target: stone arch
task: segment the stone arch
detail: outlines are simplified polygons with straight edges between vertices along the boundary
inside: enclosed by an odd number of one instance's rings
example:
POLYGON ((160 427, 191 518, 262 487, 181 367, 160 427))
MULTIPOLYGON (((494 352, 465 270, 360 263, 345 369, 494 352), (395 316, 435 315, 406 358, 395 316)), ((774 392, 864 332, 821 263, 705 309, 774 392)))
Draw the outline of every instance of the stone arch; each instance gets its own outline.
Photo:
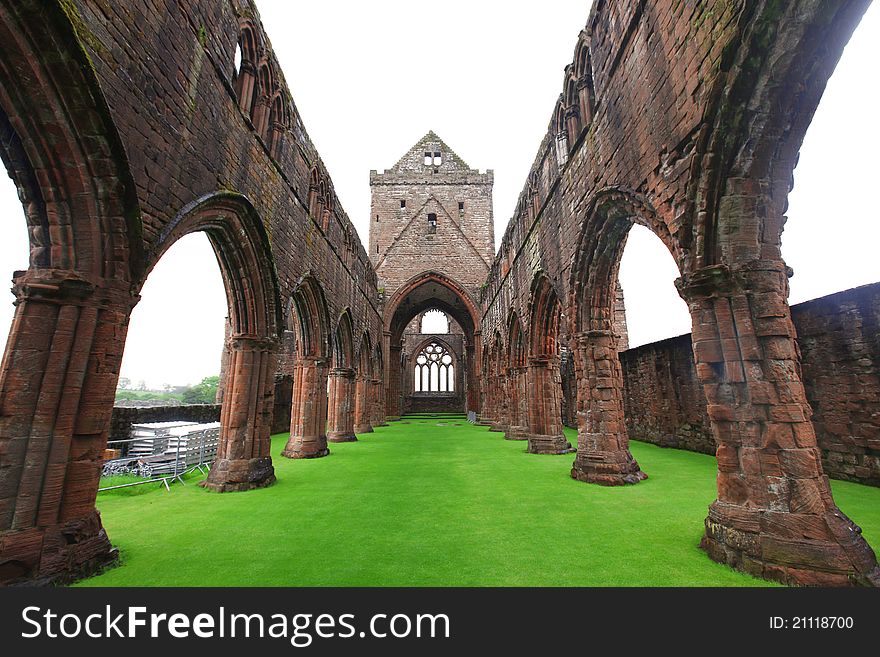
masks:
POLYGON ((584 126, 577 89, 577 82, 572 69, 572 65, 568 65, 565 70, 566 77, 563 96, 565 107, 565 113, 567 137, 569 148, 573 148, 579 141, 579 137, 584 126))
POLYGON ((230 331, 226 346, 228 356, 221 413, 221 435, 219 453, 203 486, 218 491, 240 491, 269 485, 276 479, 269 452, 273 401, 273 381, 277 364, 276 355, 283 327, 279 289, 271 248, 262 220, 246 197, 232 192, 218 192, 206 195, 186 205, 164 228, 148 257, 149 268, 136 287, 141 288, 148 273, 166 251, 180 238, 193 232, 204 232, 215 252, 226 292, 229 311, 230 331))
POLYGON ((257 64, 261 47, 260 32, 249 18, 240 22, 237 45, 241 55, 241 61, 235 76, 233 85, 241 111, 248 117, 252 118, 257 96, 257 64))
POLYGON ((266 140, 271 156, 277 159, 281 158, 281 152, 283 147, 285 134, 289 127, 290 122, 288 106, 283 92, 279 90, 273 96, 270 102, 270 110, 268 122, 268 132, 266 140))
POLYGON ((32 3, 3 3, 0 12, 0 154, 24 205, 31 249, 29 270, 14 274, 16 309, 0 371, 0 448, 3 484, 0 491, 0 585, 26 581, 33 583, 65 582, 91 573, 116 558, 95 508, 101 457, 106 442, 128 317, 135 302, 130 283, 143 269, 142 229, 134 185, 123 147, 93 68, 61 6, 32 3))
POLYGON ((252 121, 255 131, 265 140, 268 134, 272 98, 278 89, 274 68, 271 61, 265 60, 258 65, 257 72, 255 98, 251 116, 252 121))
POLYGON ((579 39, 572 73, 574 80, 581 125, 588 128, 591 124, 594 113, 595 95, 591 61, 590 42, 588 35, 583 31, 579 39))
POLYGON ((552 454, 568 453, 572 451, 571 445, 565 437, 562 422, 562 386, 558 345, 561 314, 561 305, 555 289, 547 275, 538 271, 533 280, 530 292, 529 313, 530 317, 529 350, 526 390, 530 393, 527 402, 528 434, 528 449, 529 453, 552 454))
POLYGON ((714 560, 765 577, 795 584, 880 584, 880 567, 857 527, 837 508, 823 470, 800 370, 800 356, 788 302, 788 272, 781 256, 781 234, 797 154, 825 86, 865 7, 864 3, 845 3, 778 8, 756 3, 740 17, 740 47, 731 51, 718 84, 711 92, 706 129, 697 141, 695 156, 708 163, 690 184, 694 221, 689 234, 694 250, 677 284, 692 316, 694 354, 717 446, 719 495, 710 507, 702 546, 714 560))
POLYGON ((168 249, 184 235, 200 231, 206 234, 216 254, 226 289, 233 334, 268 340, 280 340, 283 325, 278 281, 268 236, 261 218, 245 196, 232 192, 216 192, 202 197, 186 205, 163 229, 156 244, 150 251, 147 258, 149 265, 144 275, 136 284, 137 289, 141 288, 149 272, 168 249))
POLYGON ((346 309, 340 316, 337 321, 333 336, 333 343, 332 356, 333 366, 339 368, 353 368, 355 364, 355 349, 353 339, 353 323, 350 309, 346 309))
POLYGON ((382 386, 385 369, 381 341, 374 341, 372 361, 372 369, 373 375, 370 381, 370 389, 372 397, 371 423, 372 427, 387 426, 384 404, 384 396, 382 393, 382 386))
POLYGON ((565 108, 563 95, 561 93, 555 106, 553 122, 553 131, 556 141, 556 159, 561 168, 568 162, 569 142, 565 116, 565 108))
POLYGON ((355 351, 353 339, 353 323, 350 310, 346 309, 341 315, 336 325, 333 336, 332 366, 329 373, 328 410, 328 421, 327 440, 331 442, 349 442, 357 440, 354 429, 355 393, 355 351))
POLYGON ((588 204, 571 270, 569 309, 578 393, 578 451, 571 475, 578 480, 607 485, 633 484, 646 477, 630 454, 624 421, 622 392, 623 380, 618 355, 618 337, 614 327, 617 273, 628 233, 634 223, 645 225, 658 235, 676 257, 677 249, 666 228, 645 198, 622 187, 612 187, 601 190, 593 196, 588 204))
POLYGON ((290 437, 282 455, 289 458, 315 458, 329 455, 326 432, 328 405, 327 385, 331 339, 329 317, 322 286, 314 276, 306 273, 294 290, 290 304, 290 317, 295 323, 298 345, 293 378, 291 410, 290 437))
POLYGON ((421 311, 435 308, 454 318, 463 329, 470 328, 475 331, 479 330, 480 314, 464 287, 450 277, 435 271, 425 271, 413 277, 397 291, 387 303, 384 321, 384 327, 386 331, 401 332, 407 323, 421 311), (434 298, 429 298, 418 303, 418 310, 409 307, 405 313, 409 317, 402 321, 398 312, 406 305, 407 296, 420 287, 429 284, 433 284, 443 287, 461 302, 460 308, 446 301, 439 301, 434 298))
POLYGON ((807 8, 787 4, 781 17, 778 8, 768 4, 750 4, 739 18, 742 45, 727 58, 716 86, 710 92, 707 127, 698 140, 696 156, 710 163, 690 183, 689 194, 696 202, 694 217, 704 218, 693 225, 694 261, 688 269, 695 270, 716 265, 740 266, 758 260, 781 261, 779 246, 787 200, 800 147, 830 76, 868 4, 855 2, 828 6, 814 5, 807 8))
POLYGON ((503 350, 503 340, 500 330, 495 330, 489 348, 489 368, 487 372, 487 376, 489 383, 489 389, 487 393, 487 404, 484 410, 484 414, 488 419, 490 426, 490 431, 505 432, 507 428, 506 409, 507 400, 504 391, 503 362, 502 356, 503 350))
POLYGON ((357 356, 358 365, 356 377, 355 404, 355 433, 360 434, 373 432, 371 421, 371 401, 370 396, 371 386, 370 382, 373 377, 372 364, 372 352, 371 341, 368 333, 364 332, 361 338, 357 356))
MULTIPOLYGON (((425 271, 414 276, 397 290, 386 304, 383 320, 385 343, 386 363, 401 363, 401 340, 407 324, 421 312, 430 309, 440 310, 457 322, 465 335, 465 356, 462 371, 464 376, 468 410, 479 409, 479 370, 482 347, 479 340, 480 328, 480 314, 474 302, 464 287, 452 278, 435 271, 425 271)), ((391 416, 399 416, 402 405, 401 398, 406 377, 400 366, 386 369, 386 408, 391 416)))
POLYGON ((322 285, 312 273, 307 273, 299 281, 292 294, 289 306, 289 316, 297 334, 298 352, 306 356, 328 359, 331 352, 331 340, 329 314, 322 285))
POLYGON ((506 394, 508 401, 508 425, 505 434, 505 438, 511 440, 526 440, 528 433, 528 411, 527 370, 528 338, 524 332, 522 324, 516 311, 510 311, 507 323, 507 331, 506 348, 504 356, 504 373, 506 394))

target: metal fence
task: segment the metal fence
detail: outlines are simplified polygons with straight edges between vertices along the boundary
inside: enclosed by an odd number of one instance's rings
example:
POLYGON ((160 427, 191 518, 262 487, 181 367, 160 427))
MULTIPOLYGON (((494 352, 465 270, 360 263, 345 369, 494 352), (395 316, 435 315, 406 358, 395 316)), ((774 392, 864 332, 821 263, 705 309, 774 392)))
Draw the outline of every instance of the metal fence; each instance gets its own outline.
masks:
POLYGON ((101 487, 98 491, 103 491, 157 482, 161 482, 170 492, 170 484, 176 480, 183 484, 183 475, 197 470, 206 473, 217 454, 220 429, 220 422, 202 423, 179 421, 138 424, 132 425, 131 438, 122 440, 108 441, 108 450, 115 455, 104 462, 102 477, 124 475, 136 477, 138 481, 101 487))

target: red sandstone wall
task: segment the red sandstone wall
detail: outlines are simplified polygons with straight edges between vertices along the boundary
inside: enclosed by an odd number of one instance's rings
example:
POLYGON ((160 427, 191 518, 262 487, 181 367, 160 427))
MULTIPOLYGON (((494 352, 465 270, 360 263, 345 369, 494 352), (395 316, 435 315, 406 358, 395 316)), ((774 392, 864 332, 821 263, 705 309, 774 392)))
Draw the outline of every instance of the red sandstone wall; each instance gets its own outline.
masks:
POLYGON ((297 284, 307 272, 321 282, 332 322, 347 308, 351 308, 356 344, 365 330, 371 333, 375 341, 381 335, 375 272, 351 222, 336 199, 329 176, 306 131, 268 39, 284 31, 278 26, 267 35, 261 28, 256 7, 248 0, 169 2, 158 0, 116 3, 76 0, 70 9, 78 14, 80 34, 93 64, 128 157, 142 215, 144 243, 148 253, 155 248, 167 226, 186 205, 203 196, 220 191, 235 191, 247 197, 262 219, 270 238, 283 308, 297 284), (253 19, 290 115, 278 147, 273 149, 239 105, 234 86, 234 58, 241 20, 253 19), (327 185, 325 207, 330 208, 328 217, 311 215, 309 199, 313 168, 327 185))
MULTIPOLYGON (((792 313, 801 350, 804 383, 814 414, 813 418, 826 475, 880 487, 880 283, 849 290, 793 306, 792 313)), ((706 403, 694 371, 690 334, 625 351, 620 356, 625 382, 624 388, 627 428, 631 438, 661 445, 706 453, 715 453, 715 445, 706 411, 706 403)))

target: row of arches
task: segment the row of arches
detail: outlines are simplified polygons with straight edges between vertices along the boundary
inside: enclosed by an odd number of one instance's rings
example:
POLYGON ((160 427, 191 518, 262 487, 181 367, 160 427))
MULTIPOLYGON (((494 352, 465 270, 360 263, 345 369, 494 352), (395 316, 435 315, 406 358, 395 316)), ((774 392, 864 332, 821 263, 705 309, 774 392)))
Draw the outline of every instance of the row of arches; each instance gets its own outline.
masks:
POLYGON ((490 346, 485 352, 483 368, 484 390, 481 420, 490 424, 491 430, 504 432, 506 438, 514 440, 528 440, 528 452, 542 454, 559 454, 574 451, 563 433, 562 412, 562 383, 560 369, 563 337, 560 333, 561 306, 555 289, 547 276, 543 273, 536 276, 531 287, 529 308, 530 324, 528 331, 524 330, 522 320, 514 310, 510 312, 506 325, 506 335, 496 329, 490 346))
MULTIPOLYGON (((721 77, 691 71, 683 82, 663 68, 672 56, 702 58, 703 26, 689 25, 696 38, 673 50, 642 48, 664 29, 664 18, 648 10, 619 45, 604 28, 627 17, 627 3, 597 3, 591 15, 588 39, 583 32, 551 125, 488 280, 483 329, 492 330, 486 367, 489 403, 482 407, 495 427, 518 439, 538 432, 539 406, 533 385, 523 385, 521 333, 534 329, 534 296, 526 313, 516 289, 540 267, 546 268, 559 300, 576 383, 578 445, 571 476, 579 480, 610 485, 641 482, 645 475, 631 455, 624 420, 621 373, 613 303, 620 258, 630 227, 641 223, 662 241, 680 269, 676 287, 690 312, 695 370, 703 389, 717 447, 718 497, 710 507, 701 544, 711 558, 757 575, 795 584, 878 584, 880 573, 874 554, 856 527, 837 507, 825 476, 801 376, 796 336, 787 302, 789 273, 780 251, 782 226, 798 150, 827 80, 865 5, 849 2, 827 13, 790 9, 780 14, 759 3, 723 20, 733 19, 721 77), (656 86, 651 95, 641 93, 645 80, 656 86), (685 84, 700 81, 705 87, 694 92, 685 84), (566 243, 558 234, 577 236, 566 243)), ((543 341, 553 330, 539 329, 525 344, 543 341)), ((528 354, 525 377, 533 376, 528 354)))
MULTIPOLYGON (((384 360, 375 348, 378 317, 368 307, 345 311, 332 326, 322 286, 307 275, 298 287, 280 280, 267 225, 249 197, 236 191, 215 191, 187 200, 183 187, 174 196, 181 204, 160 218, 144 211, 123 140, 93 66, 63 10, 0 1, 0 134, 0 154, 24 204, 30 247, 29 268, 14 274, 15 311, 0 372, 0 584, 65 582, 88 574, 114 559, 116 555, 94 506, 130 317, 147 277, 166 252, 184 236, 204 232, 216 256, 227 297, 229 332, 226 341, 227 361, 218 454, 204 485, 214 491, 240 491, 266 486, 274 481, 270 439, 278 355, 285 326, 297 334, 299 384, 293 390, 297 412, 293 440, 302 442, 297 454, 319 454, 326 430, 321 416, 333 421, 338 436, 351 439, 384 416, 379 384, 384 360), (328 401, 331 389, 339 404, 328 401)), ((262 53, 253 31, 242 29, 242 64, 236 82, 237 98, 268 145, 278 149, 280 141, 267 138, 269 128, 286 125, 281 85, 262 53)), ((359 302, 357 284, 350 300, 335 299, 335 308, 359 302)))
POLYGON ((328 442, 347 442, 356 440, 356 435, 372 432, 374 426, 384 425, 384 402, 381 390, 383 368, 381 350, 375 348, 368 333, 363 333, 359 341, 355 341, 351 313, 346 310, 331 329, 322 287, 314 277, 307 276, 298 285, 291 302, 290 322, 296 337, 290 431, 290 438, 282 454, 290 458, 317 458, 329 454, 328 442))
POLYGON ((261 136, 271 155, 277 159, 280 155, 286 133, 290 128, 291 108, 284 87, 280 84, 271 52, 264 43, 262 32, 249 18, 241 20, 240 30, 233 62, 233 85, 240 109, 250 120, 257 134, 261 136))

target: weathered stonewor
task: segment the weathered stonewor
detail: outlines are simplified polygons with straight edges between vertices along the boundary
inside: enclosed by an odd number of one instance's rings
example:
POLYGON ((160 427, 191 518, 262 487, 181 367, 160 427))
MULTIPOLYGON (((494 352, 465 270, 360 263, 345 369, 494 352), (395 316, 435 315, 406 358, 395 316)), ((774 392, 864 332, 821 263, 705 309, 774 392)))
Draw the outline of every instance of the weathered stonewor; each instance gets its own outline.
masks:
POLYGON ((489 386, 489 393, 487 396, 487 404, 484 414, 489 423, 489 431, 494 432, 502 432, 506 431, 505 407, 506 403, 506 394, 503 393, 504 387, 504 376, 498 373, 498 368, 497 361, 494 361, 491 367, 488 378, 489 386))
POLYGON ((327 443, 326 431, 328 402, 327 395, 327 361, 323 358, 300 358, 295 362, 290 437, 281 455, 290 458, 316 458, 325 456, 330 453, 327 443))
POLYGON ((679 280, 678 286, 694 317, 693 346, 697 372, 704 389, 718 448, 718 498, 710 507, 705 536, 700 544, 713 559, 762 577, 803 585, 845 585, 853 582, 880 585, 880 571, 873 552, 861 536, 861 530, 836 507, 822 466, 803 386, 800 379, 795 333, 786 299, 788 291, 786 270, 782 263, 757 262, 734 272, 722 265, 707 267, 679 280))
POLYGON ((477 299, 494 252, 492 198, 493 172, 473 169, 433 132, 428 132, 405 153, 389 170, 370 172, 371 197, 369 254, 377 273, 386 331, 382 345, 386 375, 386 396, 388 415, 395 417, 410 410, 429 411, 479 411, 479 371, 481 343, 477 299), (451 390, 415 390, 413 376, 415 363, 421 349, 421 327, 412 327, 410 323, 429 309, 441 311, 453 322, 450 331, 462 335, 446 344, 453 359, 455 383, 451 390))
POLYGON ((350 368, 332 368, 329 373, 329 392, 327 441, 339 443, 357 441, 354 431, 354 387, 355 371, 350 368))
POLYGON ((623 381, 617 353, 616 337, 613 330, 594 330, 575 335, 576 345, 574 352, 577 371, 578 405, 578 440, 577 455, 570 475, 577 480, 605 485, 635 484, 647 477, 631 454, 624 420, 622 395, 623 381))
POLYGON ((497 398, 498 402, 497 407, 498 417, 496 422, 490 427, 490 431, 497 432, 501 432, 506 434, 511 423, 512 401, 509 395, 510 382, 507 373, 502 373, 496 376, 496 382, 497 398))
POLYGON ((356 378, 355 387, 354 430, 355 434, 373 433, 373 428, 370 421, 370 409, 371 405, 369 397, 369 382, 368 375, 364 374, 358 374, 356 378))
MULTIPOLYGON (((842 479, 880 487, 880 283, 874 283, 793 305, 790 310, 801 355, 802 377, 822 458, 823 471, 832 479, 842 479)), ((620 353, 624 373, 626 418, 629 435, 642 441, 714 455, 716 446, 704 394, 694 365, 691 335, 686 334, 620 353)))
POLYGON ((270 435, 274 388, 274 366, 278 345, 276 340, 234 334, 227 343, 230 356, 224 404, 221 413, 221 431, 218 453, 207 478, 199 485, 218 492, 241 491, 268 486, 276 480, 270 454, 270 435))
POLYGON ((526 440, 528 433, 528 423, 525 385, 526 377, 526 367, 508 367, 507 374, 508 423, 504 437, 508 440, 526 440))
POLYGON ((561 396, 561 383, 559 371, 559 359, 555 356, 533 356, 529 358, 528 375, 528 409, 529 431, 527 435, 529 452, 537 454, 561 454, 575 451, 568 440, 564 437, 560 404, 561 396))
MULTIPOLYGON (((402 402, 401 398, 402 394, 401 383, 402 373, 400 367, 389 366, 386 371, 385 402, 386 414, 386 418, 393 421, 399 420, 402 412, 402 402)), ((384 331, 385 344, 390 344, 389 348, 389 358, 387 362, 392 363, 400 363, 401 355, 402 350, 400 346, 391 344, 391 331, 384 331)))
POLYGON ((384 410, 382 384, 381 379, 370 379, 369 384, 369 391, 371 403, 370 410, 370 424, 374 427, 378 427, 387 426, 386 418, 384 410))
POLYGON ((0 584, 40 584, 68 582, 93 573, 116 560, 117 554, 103 529, 95 502, 129 312, 136 301, 126 286, 103 281, 99 287, 74 271, 32 270, 17 273, 13 288, 17 301, 0 383, 0 584))

